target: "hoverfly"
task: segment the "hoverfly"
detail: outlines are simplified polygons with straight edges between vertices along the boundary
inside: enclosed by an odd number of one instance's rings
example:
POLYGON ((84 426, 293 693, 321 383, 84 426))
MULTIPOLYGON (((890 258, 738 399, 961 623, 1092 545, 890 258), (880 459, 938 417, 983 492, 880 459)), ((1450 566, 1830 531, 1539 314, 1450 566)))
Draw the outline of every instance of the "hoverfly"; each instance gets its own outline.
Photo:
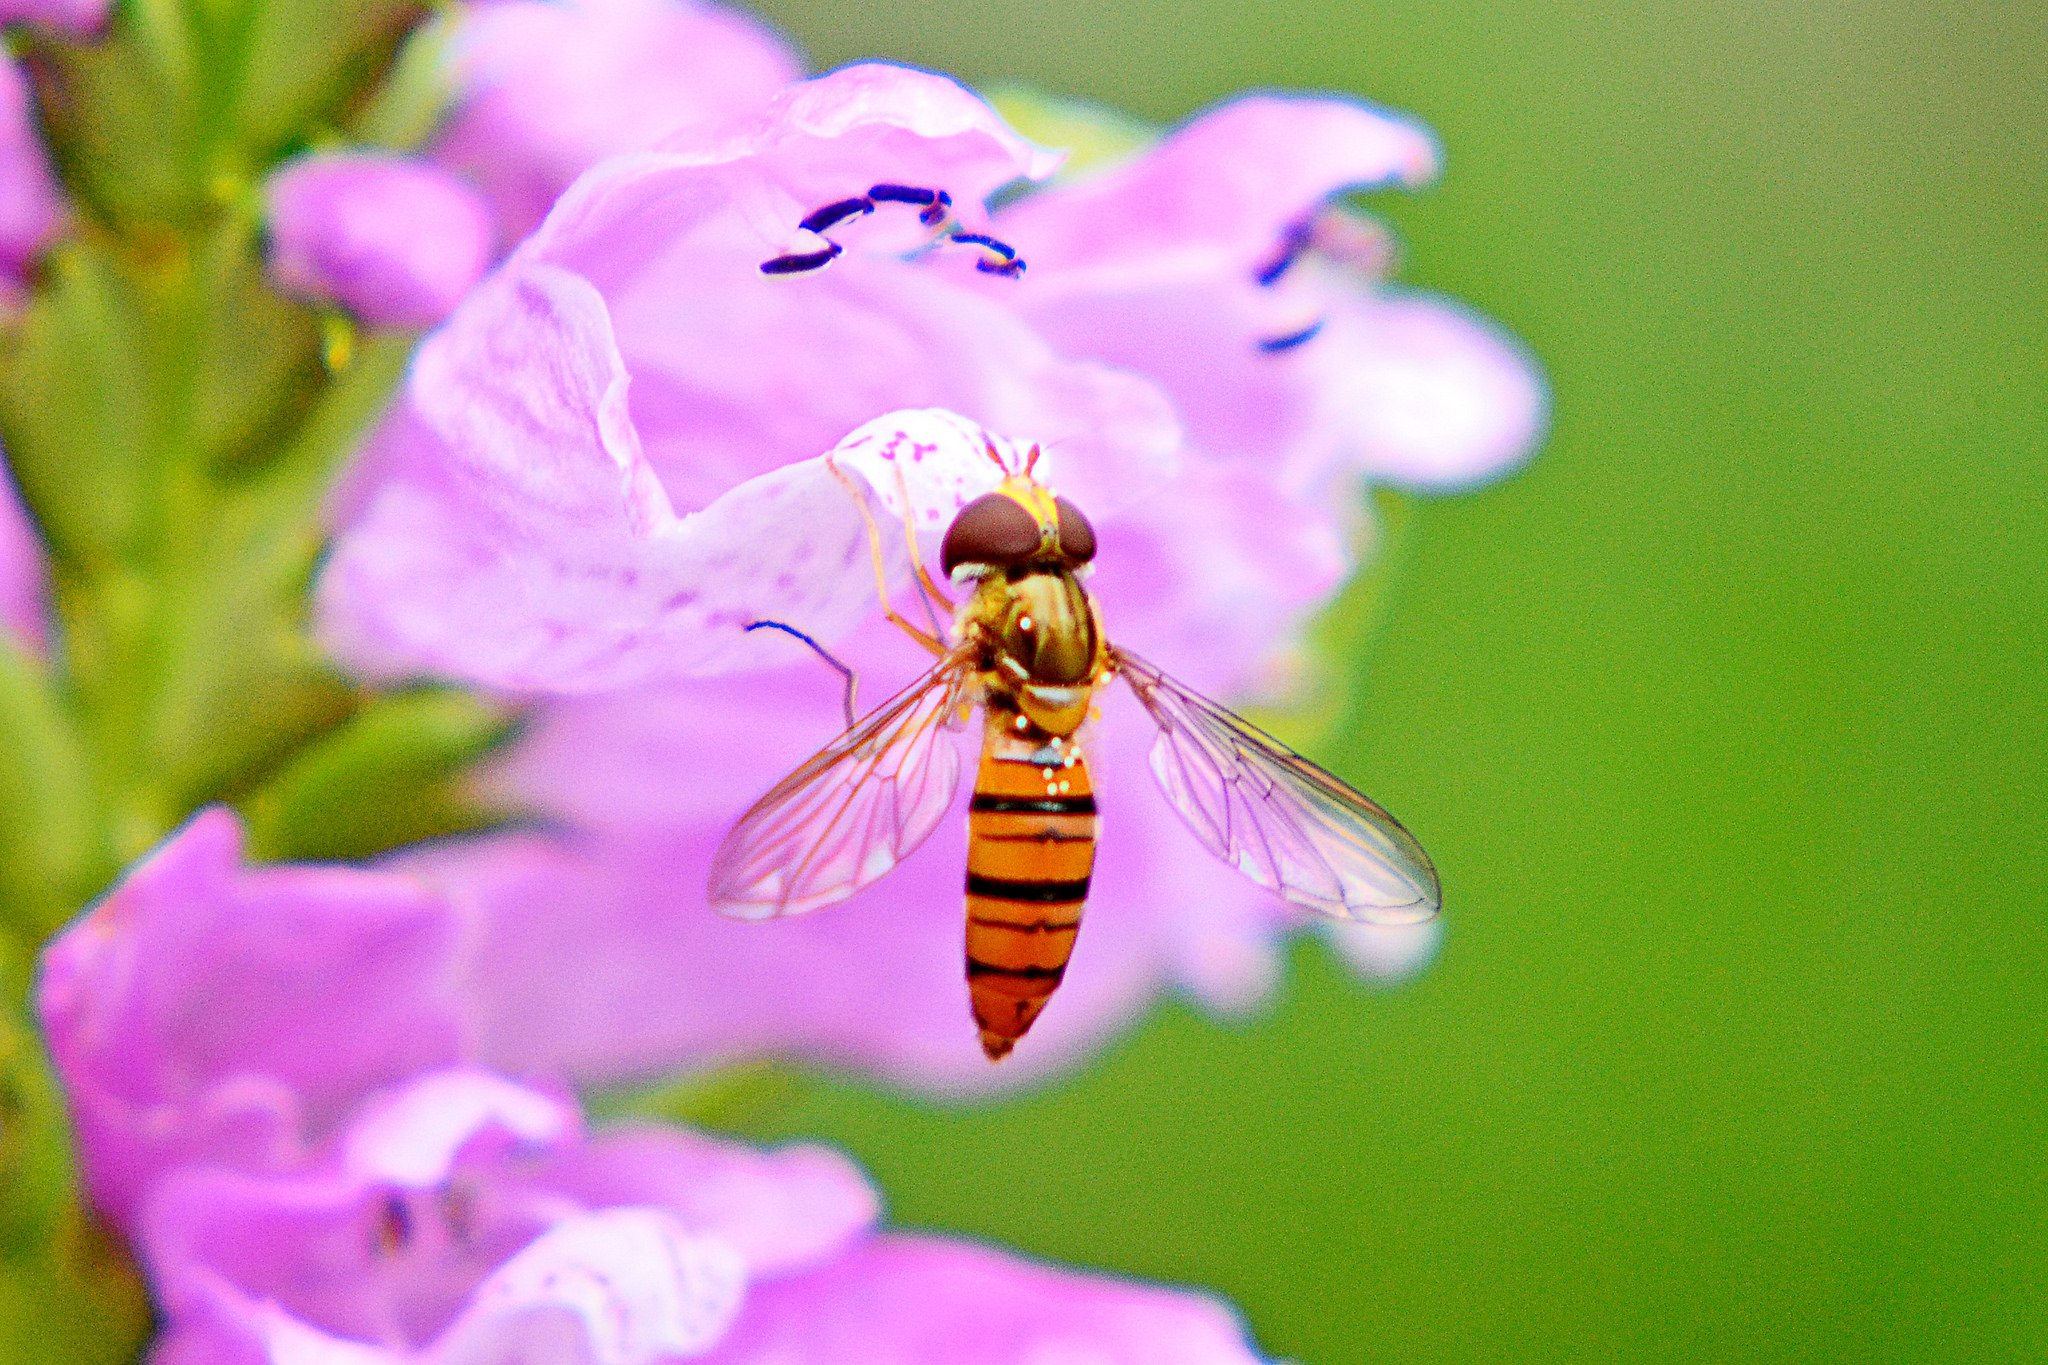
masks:
MULTIPOLYGON (((1433 917, 1442 902, 1437 874, 1419 842, 1386 810, 1253 725, 1107 639, 1095 600, 1081 581, 1097 550, 1095 531, 1080 509, 1034 477, 1037 449, 1016 469, 989 443, 986 450, 1005 475, 997 489, 964 505, 943 536, 939 564, 951 581, 972 587, 943 639, 912 624, 890 606, 877 527, 858 493, 888 618, 938 656, 929 672, 858 722, 769 791, 741 817, 715 854, 709 883, 712 906, 733 918, 760 919, 799 914, 843 900, 882 877, 917 848, 951 807, 961 761, 951 733, 979 708, 984 716, 982 749, 968 815, 966 971, 972 1013, 989 1060, 1001 1060, 1028 1031, 1060 983, 1075 943, 1093 867, 1099 817, 1081 735, 1102 689, 1121 676, 1159 729, 1150 760, 1159 787, 1199 843, 1251 879, 1297 905, 1340 920, 1409 924, 1433 917)), ((905 528, 921 593, 948 603, 925 571, 907 515, 905 528)))

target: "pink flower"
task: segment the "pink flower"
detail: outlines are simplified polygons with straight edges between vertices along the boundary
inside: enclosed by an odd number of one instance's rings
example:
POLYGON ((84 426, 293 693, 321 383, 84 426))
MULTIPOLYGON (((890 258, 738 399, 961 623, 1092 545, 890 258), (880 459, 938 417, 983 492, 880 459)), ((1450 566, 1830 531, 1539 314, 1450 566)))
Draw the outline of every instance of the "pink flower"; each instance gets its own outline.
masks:
POLYGON ((750 1279, 789 1274, 833 1255, 875 1216, 874 1196, 849 1162, 821 1149, 793 1148, 769 1155, 651 1128, 588 1138, 572 1105, 487 1073, 460 1069, 427 1073, 370 1101, 320 1159, 295 1170, 260 1174, 193 1166, 166 1178, 145 1218, 141 1243, 170 1327, 157 1349, 159 1361, 299 1360, 321 1349, 350 1360, 455 1362, 516 1359, 520 1343, 550 1342, 549 1359, 613 1364, 701 1354, 730 1328, 750 1279))
MULTIPOLYGON (((834 448, 887 519, 892 471, 853 467, 852 448, 891 434, 982 470, 974 427, 1045 445, 1048 476, 1095 518, 1104 545, 1094 585, 1114 635, 1207 692, 1240 697, 1282 677, 1300 625, 1345 578, 1356 478, 1376 472, 1453 483, 1525 454, 1541 409, 1540 388, 1514 348, 1448 305, 1386 294, 1325 205, 1341 189, 1425 175, 1434 147, 1413 125, 1340 100, 1244 100, 1198 122, 1134 163, 1036 192, 987 221, 978 208, 1000 184, 1044 175, 1052 164, 950 81, 901 69, 859 66, 791 89, 749 128, 597 167, 424 348, 403 409, 338 505, 344 527, 321 590, 325 632, 343 656, 376 673, 436 672, 551 701, 498 778, 506 792, 559 817, 567 834, 432 850, 406 863, 476 909, 487 926, 474 992, 485 1056, 590 1079, 758 1053, 798 1053, 947 1089, 1011 1081, 1085 1054, 1167 988, 1233 1011, 1263 999, 1278 973, 1274 946, 1299 917, 1201 853, 1151 789, 1143 715, 1113 694, 1092 763, 1110 811, 1089 918, 1065 986, 1016 1061, 993 1073, 976 1051, 959 978, 961 831, 949 821, 917 857, 844 907, 766 926, 721 923, 701 900, 708 853, 745 803, 838 730, 838 681, 795 640, 746 625, 768 617, 811 631, 864 672, 873 699, 922 668, 914 648, 875 628, 863 528, 818 452, 834 448), (1324 358, 1299 319, 1312 314, 1352 358, 1381 356, 1378 372, 1324 358), (946 206, 900 202, 912 190, 948 191, 946 206)), ((1427 928, 1364 933, 1351 955, 1369 971, 1413 965, 1435 940, 1427 928)), ((958 499, 911 493, 927 556, 958 499)), ((891 528, 885 553, 899 590, 908 567, 891 528)))
POLYGON ((642 149, 741 119, 802 73, 789 46, 747 15, 697 0, 500 0, 464 6, 455 20, 452 42, 455 95, 451 116, 431 148, 434 159, 480 185, 497 213, 504 240, 513 242, 530 232, 576 175, 609 154, 642 149))
POLYGON ((644 1365, 686 1357, 731 1362, 830 1360, 909 1365, 970 1360, 1023 1365, 1063 1351, 1114 1365, 1240 1365, 1257 1360, 1227 1309, 1194 1295, 1040 1268, 964 1243, 872 1231, 877 1200, 858 1172, 833 1152, 800 1146, 764 1153, 671 1131, 634 1127, 586 1134, 571 1106, 486 1073, 454 1069, 426 1075, 371 1102, 323 1161, 296 1172, 255 1175, 199 1167, 172 1175, 150 1207, 142 1243, 169 1325, 152 1358, 160 1363, 345 1361, 352 1365, 486 1365, 544 1358, 567 1365, 644 1365))
POLYGON ((10 57, 0 53, 0 303, 18 290, 31 260, 61 231, 66 213, 62 194, 49 164, 36 123, 29 85, 23 69, 10 57))
POLYGON ((0 453, 0 630, 12 633, 17 643, 40 652, 46 626, 45 577, 42 546, 4 464, 4 453, 0 453))
POLYGON ((218 811, 199 816, 46 950, 38 1007, 76 1119, 81 1163, 94 1197, 128 1234, 148 1274, 164 1324, 154 1361, 465 1365, 536 1360, 636 1365, 685 1357, 904 1361, 1035 1360, 1057 1347, 1107 1361, 1249 1362, 1255 1358, 1230 1314, 1205 1298, 1027 1266, 975 1247, 874 1231, 879 1201, 861 1173, 836 1153, 804 1145, 764 1152, 645 1124, 588 1131, 571 1100, 462 1062, 450 965, 461 953, 457 916, 413 882, 395 874, 333 868, 241 869, 233 818, 218 811))
POLYGON ((494 230, 488 207, 476 192, 459 179, 422 162, 394 155, 361 152, 308 155, 289 163, 271 177, 267 188, 271 270, 281 290, 310 300, 340 304, 370 323, 389 326, 424 326, 441 320, 476 283, 491 261, 494 230))
POLYGON ((455 989, 460 923, 447 903, 416 881, 387 873, 341 868, 244 868, 240 861, 241 832, 233 815, 218 809, 201 813, 45 949, 36 1007, 69 1097, 92 1197, 117 1222, 130 1219, 147 1190, 171 1166, 202 1160, 260 1169, 290 1165, 339 1124, 368 1090, 460 1056, 464 1037, 455 989))

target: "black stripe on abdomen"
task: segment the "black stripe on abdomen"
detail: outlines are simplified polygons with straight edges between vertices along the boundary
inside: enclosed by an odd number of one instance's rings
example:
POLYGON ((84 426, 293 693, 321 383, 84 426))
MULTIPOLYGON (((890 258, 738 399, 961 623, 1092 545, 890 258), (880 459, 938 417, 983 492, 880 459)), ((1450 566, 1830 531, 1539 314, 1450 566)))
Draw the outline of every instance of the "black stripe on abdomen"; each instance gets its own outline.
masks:
POLYGON ((970 801, 970 811, 984 813, 1039 814, 1096 814, 1096 804, 1092 795, 1079 795, 1039 798, 1023 798, 977 794, 970 801))
POLYGON ((1085 901, 1091 880, 1087 877, 1071 880, 1019 880, 986 876, 969 871, 966 880, 967 895, 1021 903, 1052 904, 1085 901))
POLYGON ((989 976, 998 976, 1026 980, 1050 981, 1056 983, 1063 977, 1065 966, 1049 967, 1035 965, 1013 966, 994 963, 969 955, 966 961, 968 980, 989 976))

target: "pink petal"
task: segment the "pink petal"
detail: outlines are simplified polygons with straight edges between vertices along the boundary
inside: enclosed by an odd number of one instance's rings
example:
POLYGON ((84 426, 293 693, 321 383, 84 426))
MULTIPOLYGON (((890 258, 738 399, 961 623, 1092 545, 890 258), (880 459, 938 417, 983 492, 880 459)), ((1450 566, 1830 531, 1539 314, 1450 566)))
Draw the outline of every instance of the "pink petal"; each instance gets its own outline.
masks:
POLYGON ((1323 439, 1346 451, 1354 465, 1387 482, 1434 490, 1457 490, 1498 476, 1533 454, 1547 420, 1547 400, 1535 363, 1495 325, 1444 299, 1423 296, 1360 298, 1333 309, 1327 326, 1302 356, 1321 376, 1323 439))
POLYGON ((70 1100, 88 1182, 101 1209, 123 1221, 165 1166, 196 1159, 264 1168, 295 1159, 307 1143, 332 1130, 357 1099, 376 1086, 457 1054, 460 1025, 450 991, 459 929, 448 906, 407 877, 341 868, 240 868, 240 827, 227 811, 205 811, 135 868, 104 901, 54 939, 44 952, 36 1007, 70 1100))
MULTIPOLYGON (((545 265, 509 268, 473 295, 450 325, 427 342, 416 364, 407 419, 390 429, 412 441, 340 540, 321 586, 324 632, 335 650, 369 672, 435 671, 504 688, 574 692, 753 666, 770 656, 745 627, 766 618, 790 623, 832 640, 875 611, 866 533, 857 508, 811 447, 795 461, 711 494, 695 513, 679 514, 633 419, 640 414, 604 301, 581 278, 545 265)), ((1093 438, 1056 449, 1076 494, 1093 487, 1135 496, 1157 482, 1174 440, 1171 419, 1150 389, 1092 369, 1064 370, 1037 356, 1045 387, 1020 401, 1039 406, 1041 431, 1090 431, 1093 438)), ((761 462, 761 450, 711 426, 699 442, 685 423, 693 410, 716 417, 729 409, 709 399, 673 414, 647 413, 644 424, 660 439, 682 441, 712 469, 732 467, 715 449, 723 438, 761 462)), ((943 451, 950 467, 992 470, 974 437, 956 423, 943 451)), ((1030 340, 995 328, 959 337, 951 364, 966 352, 1030 340)), ((946 514, 936 505, 920 512, 933 551, 946 514)), ((989 353, 983 371, 1017 387, 1006 357, 989 353)), ((892 474, 881 478, 881 496, 895 498, 892 474)), ((899 582, 898 537, 887 538, 899 582)))
MULTIPOLYGON (((0 283, 18 283, 33 257, 61 231, 66 215, 65 203, 42 144, 28 82, 22 67, 10 56, 0 53, 0 283)), ((26 6, 12 16, 0 10, 0 24, 19 19, 57 18, 65 13, 65 7, 26 6)))
POLYGON ((273 174, 267 188, 271 270, 280 288, 305 299, 339 304, 375 326, 428 326, 444 318, 481 276, 490 261, 494 231, 487 205, 469 185, 423 162, 382 152, 308 154, 273 174))
POLYGON ((1192 446, 1221 458, 1258 465, 1262 476, 1278 485, 1296 463, 1294 451, 1315 410, 1314 376, 1303 371, 1303 353, 1267 354, 1258 349, 1259 338, 1290 333, 1319 316, 1320 303, 1256 288, 1250 273, 1207 260, 1183 277, 1157 281, 1097 278, 1091 288, 1056 289, 1028 276, 1018 303, 1031 324, 1056 348, 1143 376, 1168 393, 1192 446))
POLYGON ((1227 698, 1263 690, 1308 619, 1344 581, 1352 566, 1345 518, 1326 503, 1286 496, 1252 469, 1207 464, 1194 466, 1164 494, 1099 527, 1098 573, 1089 586, 1110 616, 1117 640, 1199 690, 1227 698))
POLYGON ((952 189, 961 212, 997 185, 1050 165, 957 84, 924 73, 868 65, 785 91, 751 128, 689 152, 616 158, 584 176, 500 274, 477 291, 420 353, 405 408, 378 441, 374 477, 357 474, 336 508, 350 515, 320 589, 325 636, 344 657, 369 672, 433 671, 516 690, 575 692, 756 665, 764 656, 745 626, 775 618, 829 640, 874 610, 865 584, 866 536, 855 509, 815 457, 880 412, 939 405, 1001 432, 1046 443, 1072 492, 1109 502, 1140 497, 1172 471, 1177 432, 1170 410, 1151 386, 1095 364, 1063 361, 1003 308, 959 283, 974 267, 963 252, 907 264, 887 242, 916 215, 875 213, 882 235, 815 277, 769 278, 759 265, 804 236, 796 221, 818 204, 887 180, 952 189))
POLYGON ((449 1068, 372 1099, 320 1164, 264 1175, 191 1166, 168 1176, 148 1205, 139 1240, 170 1328, 162 1358, 204 1360, 302 1358, 405 1362, 415 1365, 538 1359, 625 1365, 700 1353, 727 1331, 748 1278, 807 1274, 855 1246, 877 1214, 874 1193, 850 1162, 821 1148, 794 1147, 768 1152, 652 1127, 628 1127, 586 1141, 571 1107, 489 1073, 449 1068))
POLYGON ((38 653, 42 650, 46 627, 45 578, 43 549, 4 464, 0 461, 0 630, 12 633, 17 644, 38 653))
POLYGON ((864 1365, 1142 1365, 1254 1365, 1261 1360, 1234 1314, 1220 1302, 1193 1293, 1043 1266, 963 1242, 926 1237, 884 1236, 817 1274, 756 1288, 732 1332, 706 1360, 717 1365, 777 1365, 797 1361, 857 1361, 864 1365))
POLYGON ((488 1072, 464 1067, 425 1073, 399 1091, 367 1106, 353 1122, 340 1145, 338 1163, 345 1176, 362 1181, 401 1187, 428 1188, 446 1180, 461 1154, 484 1133, 533 1146, 557 1145, 578 1132, 578 1118, 571 1105, 488 1072))
POLYGON ((666 140, 695 138, 748 117, 801 73, 797 57, 781 38, 740 12, 690 0, 501 0, 460 9, 453 41, 455 107, 434 148, 435 158, 469 175, 491 200, 508 239, 526 236, 577 174, 611 154, 648 148, 666 140))
POLYGON ((637 1203, 667 1209, 696 1234, 711 1237, 738 1251, 751 1276, 780 1276, 809 1268, 835 1255, 873 1224, 880 1211, 878 1195, 856 1166, 836 1151, 802 1144, 765 1152, 677 1130, 647 1126, 630 1126, 600 1133, 589 1144, 550 1165, 548 1185, 594 1207, 637 1203))
POLYGON ((556 269, 535 267, 502 275, 473 299, 456 323, 429 342, 417 361, 413 400, 439 461, 437 488, 395 482, 375 494, 356 530, 338 548, 322 588, 328 637, 360 666, 385 672, 419 667, 508 687, 576 690, 746 663, 764 647, 744 627, 762 618, 803 620, 827 635, 872 610, 873 586, 863 575, 866 544, 858 513, 839 484, 816 462, 779 470, 741 485, 693 516, 678 516, 644 456, 626 410, 626 378, 598 298, 584 281, 556 269))
MULTIPOLYGON (((1060 157, 1026 143, 979 97, 945 77, 901 67, 864 63, 788 87, 752 122, 710 140, 686 139, 667 152, 615 157, 585 173, 563 196, 519 254, 560 264, 589 276, 609 296, 664 255, 686 246, 695 251, 731 252, 752 266, 785 252, 819 248, 822 239, 798 226, 809 211, 887 183, 947 190, 961 216, 973 223, 992 192, 1021 178, 1041 178, 1056 168, 1060 157)), ((923 238, 914 216, 899 207, 854 224, 850 237, 864 237, 892 253, 923 238)))
POLYGON ((892 536, 906 519, 918 530, 929 565, 936 569, 940 539, 961 509, 1034 461, 1037 479, 1080 500, 1096 518, 1110 518, 1159 494, 1172 468, 1159 441, 1133 442, 1130 448, 1069 442, 1047 448, 1016 435, 998 435, 954 413, 934 408, 888 413, 854 430, 834 446, 825 459, 865 481, 892 536))
POLYGON ((1343 191, 1387 185, 1418 185, 1435 174, 1436 143, 1421 125, 1354 100, 1252 94, 1211 109, 1136 157, 1022 200, 1000 215, 1001 231, 1033 261, 1033 273, 1047 291, 1090 289, 1111 278, 1122 288, 1144 278, 1183 278, 1191 268, 1249 277, 1277 252, 1284 230, 1343 191))
POLYGON ((699 1356, 721 1338, 739 1312, 746 1277, 740 1257, 721 1241, 691 1236, 673 1217, 654 1209, 608 1209, 563 1220, 512 1258, 476 1291, 470 1307, 425 1354, 424 1365, 508 1365, 517 1360, 544 1360, 553 1365, 651 1365, 680 1355, 699 1356))

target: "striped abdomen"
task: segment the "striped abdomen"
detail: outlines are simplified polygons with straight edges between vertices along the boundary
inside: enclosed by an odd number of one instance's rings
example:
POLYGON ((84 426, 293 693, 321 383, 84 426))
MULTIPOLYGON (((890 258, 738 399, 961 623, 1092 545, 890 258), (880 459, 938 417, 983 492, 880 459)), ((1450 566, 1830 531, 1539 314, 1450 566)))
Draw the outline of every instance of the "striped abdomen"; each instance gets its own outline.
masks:
POLYGON ((1004 1057, 1029 1028, 1060 983, 1078 930, 1094 860, 1097 814, 1087 770, 1071 740, 1056 739, 1033 726, 1019 733, 1016 713, 991 707, 969 820, 966 953, 971 1003, 985 1053, 994 1061, 1004 1057))

